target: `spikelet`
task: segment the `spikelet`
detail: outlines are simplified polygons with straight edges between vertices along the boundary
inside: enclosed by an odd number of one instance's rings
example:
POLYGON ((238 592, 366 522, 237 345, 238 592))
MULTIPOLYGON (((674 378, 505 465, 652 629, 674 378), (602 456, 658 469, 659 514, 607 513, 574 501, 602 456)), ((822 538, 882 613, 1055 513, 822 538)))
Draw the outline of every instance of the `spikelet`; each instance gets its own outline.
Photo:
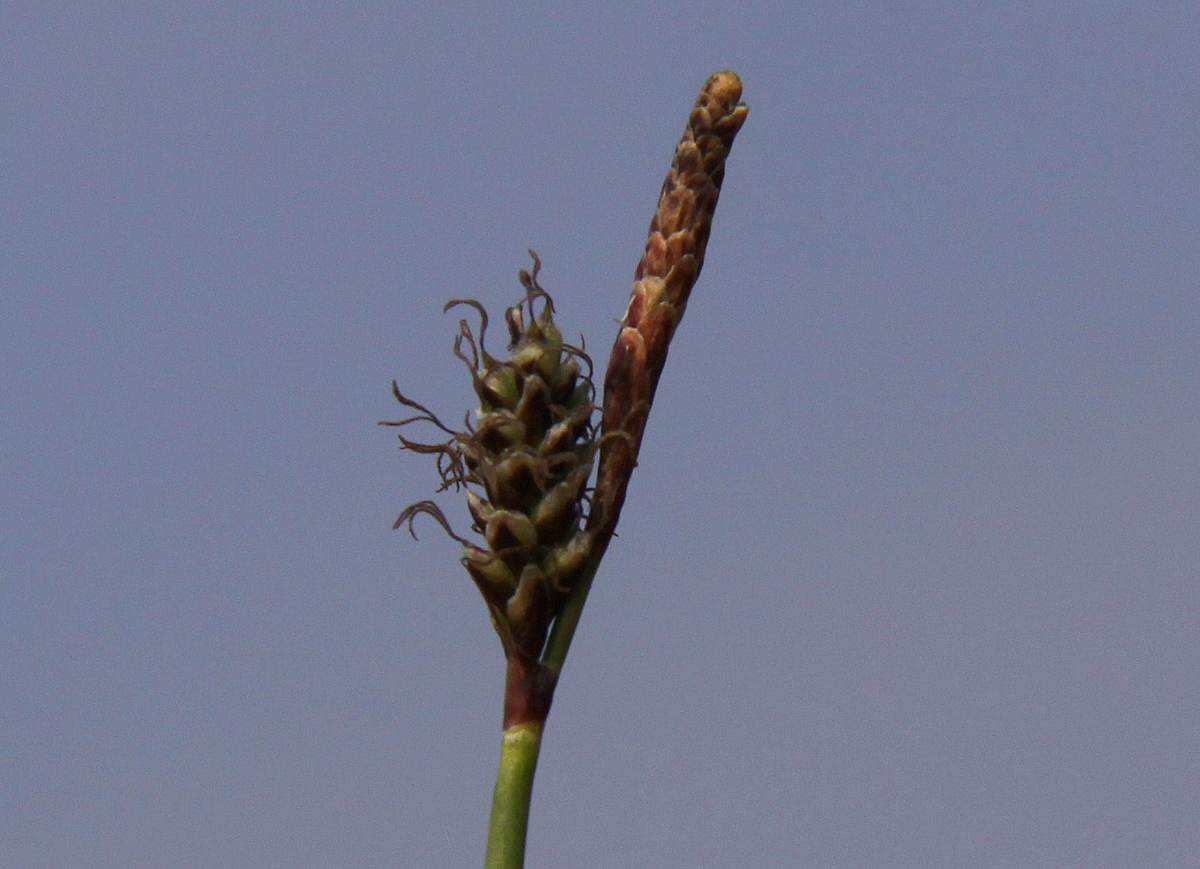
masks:
POLYGON ((698 96, 664 182, 650 227, 644 253, 636 268, 633 289, 605 374, 602 423, 603 443, 595 487, 595 504, 587 521, 601 553, 616 526, 637 457, 653 397, 666 360, 669 344, 682 317, 691 291, 700 273, 730 149, 750 110, 741 100, 742 82, 735 72, 727 70, 710 75, 698 96))
POLYGON ((519 273, 526 297, 504 314, 510 337, 508 360, 495 359, 483 347, 488 318, 484 307, 475 300, 451 300, 445 309, 461 304, 477 309, 480 319, 478 339, 462 319, 453 351, 469 367, 479 404, 473 424, 460 433, 447 428, 427 408, 401 394, 393 382, 394 396, 421 414, 384 425, 402 426, 419 421, 432 423, 451 436, 444 444, 421 444, 399 436, 403 448, 437 455, 442 488, 465 488, 473 530, 483 537, 482 546, 454 534, 441 510, 430 500, 411 505, 397 519, 396 528, 423 512, 434 517, 463 547, 463 563, 486 601, 507 656, 517 651, 535 659, 544 644, 547 630, 589 554, 591 536, 582 530, 587 489, 596 450, 596 432, 591 421, 595 405, 590 360, 581 348, 566 343, 553 318, 553 300, 536 281, 541 262, 532 251, 533 271, 519 273))

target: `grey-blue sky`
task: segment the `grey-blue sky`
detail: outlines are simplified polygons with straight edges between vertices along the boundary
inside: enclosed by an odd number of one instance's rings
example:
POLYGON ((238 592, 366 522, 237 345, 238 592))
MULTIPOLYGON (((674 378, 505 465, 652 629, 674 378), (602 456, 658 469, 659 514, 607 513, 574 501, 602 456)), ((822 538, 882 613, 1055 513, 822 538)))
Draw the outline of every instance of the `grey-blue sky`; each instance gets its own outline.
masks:
POLYGON ((497 309, 516 299, 527 246, 538 250, 564 326, 605 359, 660 182, 695 91, 714 69, 740 72, 752 114, 734 149, 706 267, 668 364, 622 526, 593 594, 552 715, 535 795, 530 866, 1195 866, 1200 703, 1198 263, 1200 15, 1185 3, 613 4, 176 4, 13 2, 0 13, 5 116, 0 317, 1 698, 4 862, 25 867, 471 866, 478 862, 497 741, 501 656, 476 593, 433 527, 416 543, 387 529, 399 509, 433 489, 433 471, 372 424, 397 413, 386 392, 390 377, 452 419, 470 407, 443 300, 473 294, 497 309))

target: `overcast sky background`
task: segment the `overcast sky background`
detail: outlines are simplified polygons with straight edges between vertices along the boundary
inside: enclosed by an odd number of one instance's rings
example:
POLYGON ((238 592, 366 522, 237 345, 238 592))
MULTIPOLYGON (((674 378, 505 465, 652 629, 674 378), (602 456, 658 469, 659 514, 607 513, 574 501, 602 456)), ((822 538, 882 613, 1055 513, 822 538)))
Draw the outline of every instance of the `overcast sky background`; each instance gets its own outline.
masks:
MULTIPOLYGON (((472 408, 469 378, 450 350, 458 316, 440 313, 446 298, 476 296, 497 313, 521 296, 515 273, 536 248, 563 327, 606 361, 661 181, 699 86, 716 69, 739 71, 752 112, 734 148, 703 274, 670 355, 620 531, 596 582, 549 721, 534 797, 528 866, 928 868, 1200 866, 1200 12, 1193 2, 606 3, 39 2, 0 9, 0 574, 0 864, 27 869, 479 866, 500 728, 501 649, 452 543, 427 521, 419 542, 389 528, 401 508, 434 492, 433 463, 396 449, 390 379, 452 421, 472 408)), ((441 500, 464 529, 457 497, 441 500)))

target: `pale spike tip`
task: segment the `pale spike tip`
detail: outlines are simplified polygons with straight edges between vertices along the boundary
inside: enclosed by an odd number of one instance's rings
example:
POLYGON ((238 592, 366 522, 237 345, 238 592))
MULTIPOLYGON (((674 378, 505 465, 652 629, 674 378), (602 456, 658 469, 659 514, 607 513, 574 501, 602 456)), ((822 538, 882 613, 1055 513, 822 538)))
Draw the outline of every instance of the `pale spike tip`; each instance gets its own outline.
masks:
POLYGON ((702 91, 721 103, 735 105, 741 99, 743 87, 741 80, 737 73, 728 69, 717 72, 710 76, 703 87, 702 91))

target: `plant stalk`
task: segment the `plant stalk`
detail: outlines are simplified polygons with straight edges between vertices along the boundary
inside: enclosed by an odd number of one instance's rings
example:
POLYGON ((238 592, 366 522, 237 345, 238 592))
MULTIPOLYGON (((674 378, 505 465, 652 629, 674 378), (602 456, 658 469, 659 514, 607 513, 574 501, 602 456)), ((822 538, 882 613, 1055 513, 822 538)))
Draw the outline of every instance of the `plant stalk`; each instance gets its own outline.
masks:
POLYGON ((523 869, 529 811, 534 777, 541 741, 542 723, 527 722, 509 727, 503 732, 499 766, 493 796, 484 869, 523 869))

